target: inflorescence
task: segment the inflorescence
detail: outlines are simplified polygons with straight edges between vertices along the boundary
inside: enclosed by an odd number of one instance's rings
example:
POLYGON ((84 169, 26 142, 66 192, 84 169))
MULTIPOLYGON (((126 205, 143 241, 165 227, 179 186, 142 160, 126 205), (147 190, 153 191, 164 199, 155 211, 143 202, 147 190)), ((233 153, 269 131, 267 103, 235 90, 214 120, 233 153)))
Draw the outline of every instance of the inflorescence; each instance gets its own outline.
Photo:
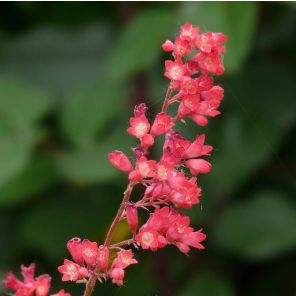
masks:
MULTIPOLYGON (((213 149, 210 145, 205 144, 205 134, 197 135, 195 141, 190 141, 181 136, 179 132, 174 129, 176 122, 184 122, 189 119, 194 121, 199 126, 206 126, 209 118, 221 114, 218 110, 222 99, 224 90, 220 85, 214 85, 214 76, 223 74, 224 70, 223 62, 224 44, 227 37, 221 33, 200 33, 200 29, 187 22, 181 28, 179 36, 174 41, 166 40, 162 46, 164 52, 172 52, 173 60, 165 60, 165 75, 170 81, 161 112, 156 115, 151 124, 146 116, 147 106, 143 103, 135 107, 127 132, 139 140, 139 145, 133 148, 135 161, 134 165, 122 151, 116 151, 109 153, 108 157, 112 165, 128 175, 129 182, 118 211, 109 229, 104 243, 99 245, 95 242, 73 238, 66 244, 73 260, 64 259, 64 264, 58 267, 58 271, 62 274, 62 281, 86 282, 85 296, 91 295, 96 282, 111 279, 114 284, 122 287, 127 267, 138 263, 135 258, 131 247, 140 248, 147 250, 156 251, 169 245, 174 245, 183 253, 187 254, 191 247, 198 249, 204 249, 202 243, 207 236, 200 230, 194 230, 190 225, 190 218, 179 211, 179 209, 188 209, 200 202, 201 190, 197 183, 197 175, 210 173, 211 165, 205 158, 209 157, 213 149), (117 243, 112 243, 112 236, 119 222, 125 219, 131 231, 131 238, 117 243), (149 149, 154 143, 154 138, 160 135, 164 135, 162 155, 159 161, 149 158, 149 149), (137 200, 132 202, 130 198, 134 187, 139 184, 143 185, 145 189, 143 196, 137 200), (140 209, 148 210, 150 214, 148 220, 139 227, 138 222, 138 213, 140 209), (178 107, 176 114, 168 115, 168 108, 175 103, 178 107), (113 260, 110 251, 117 252, 113 260)), ((23 283, 10 272, 3 284, 8 288, 15 291, 15 295, 34 296, 48 296, 50 285, 50 276, 44 275, 34 278, 34 264, 28 267, 22 266, 23 283)), ((67 296, 71 294, 62 291, 50 296, 67 296)))

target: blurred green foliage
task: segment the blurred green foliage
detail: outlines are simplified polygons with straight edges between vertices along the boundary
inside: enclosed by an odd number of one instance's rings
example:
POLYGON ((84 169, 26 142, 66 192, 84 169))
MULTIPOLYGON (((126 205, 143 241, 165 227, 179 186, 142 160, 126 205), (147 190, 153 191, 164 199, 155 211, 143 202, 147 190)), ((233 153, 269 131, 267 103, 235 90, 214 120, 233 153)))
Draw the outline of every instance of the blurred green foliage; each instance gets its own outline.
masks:
MULTIPOLYGON (((134 104, 144 101, 151 106, 150 115, 155 114, 161 105, 168 81, 163 76, 163 61, 168 56, 161 52, 161 44, 166 39, 173 39, 180 25, 188 20, 205 31, 220 31, 228 35, 227 52, 225 59, 226 72, 218 81, 226 90, 221 116, 211 120, 209 126, 200 128, 190 123, 181 126, 182 132, 191 139, 198 133, 205 132, 209 143, 216 147, 212 158, 213 170, 210 175, 200 177, 204 197, 201 206, 190 210, 195 227, 203 227, 208 236, 205 252, 192 251, 188 258, 172 247, 157 253, 137 252, 138 265, 128 269, 126 286, 119 289, 108 283, 98 286, 95 295, 184 295, 221 296, 244 295, 295 295, 296 206, 295 202, 296 182, 295 132, 296 128, 296 100, 294 86, 296 75, 296 8, 288 3, 226 2, 141 3, 133 2, 97 3, 63 3, 20 3, 1 4, 0 15, 0 210, 0 275, 11 269, 18 270, 19 264, 37 261, 39 272, 51 272, 55 289, 61 287, 56 269, 66 255, 65 242, 74 235, 101 241, 121 199, 126 180, 124 176, 109 165, 106 155, 109 151, 120 149, 132 157, 133 138, 125 132, 134 104)), ((66 283, 65 288, 80 296, 83 287, 66 283)), ((129 234, 124 224, 116 235, 121 238, 129 234)))

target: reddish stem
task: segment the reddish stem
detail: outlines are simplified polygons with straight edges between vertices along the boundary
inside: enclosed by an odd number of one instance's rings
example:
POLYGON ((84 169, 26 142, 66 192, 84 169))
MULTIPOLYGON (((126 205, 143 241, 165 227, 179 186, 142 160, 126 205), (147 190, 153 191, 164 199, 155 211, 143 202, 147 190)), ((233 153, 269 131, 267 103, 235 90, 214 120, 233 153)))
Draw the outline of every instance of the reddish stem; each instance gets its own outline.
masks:
MULTIPOLYGON (((123 199, 116 215, 107 233, 107 235, 104 244, 106 246, 110 249, 112 248, 121 247, 127 245, 129 245, 135 242, 134 238, 130 239, 111 245, 112 237, 115 230, 122 217, 122 215, 124 211, 126 203, 128 202, 133 189, 135 185, 135 183, 129 183, 124 193, 123 199)), ((96 273, 97 275, 99 271, 97 268, 92 275, 89 278, 86 284, 86 287, 84 292, 84 296, 90 296, 92 293, 96 283, 97 278, 96 273)), ((170 101, 172 92, 173 91, 171 87, 169 86, 167 90, 164 102, 162 108, 162 112, 166 112, 169 105, 170 105, 170 101)))
POLYGON ((124 196, 119 209, 118 210, 117 214, 112 223, 108 231, 104 244, 105 246, 109 247, 111 242, 113 233, 115 230, 122 216, 125 206, 129 199, 132 191, 135 184, 133 183, 129 183, 124 193, 124 196))
POLYGON ((119 248, 125 246, 130 245, 136 242, 137 241, 133 238, 131 239, 126 240, 110 245, 110 249, 119 248))
MULTIPOLYGON (((135 183, 129 183, 124 193, 124 195, 121 204, 115 217, 109 229, 105 240, 104 245, 108 247, 112 247, 110 245, 112 238, 114 232, 117 226, 121 219, 125 206, 129 199, 133 189, 135 185, 135 183)), ((96 283, 97 278, 96 274, 100 271, 96 269, 94 273, 90 276, 88 281, 87 281, 84 293, 84 296, 90 296, 92 293, 96 283)))
POLYGON ((166 112, 167 109, 170 103, 169 101, 170 101, 171 96, 172 92, 172 88, 169 86, 167 90, 164 102, 162 108, 161 112, 166 112))

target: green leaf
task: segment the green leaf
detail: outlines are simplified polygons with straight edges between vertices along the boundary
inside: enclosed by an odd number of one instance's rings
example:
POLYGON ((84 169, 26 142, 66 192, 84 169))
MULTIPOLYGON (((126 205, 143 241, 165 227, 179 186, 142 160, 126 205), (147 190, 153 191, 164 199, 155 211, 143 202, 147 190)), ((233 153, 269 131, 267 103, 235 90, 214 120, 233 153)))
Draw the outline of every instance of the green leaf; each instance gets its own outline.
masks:
POLYGON ((222 32, 228 36, 228 40, 226 45, 227 49, 225 57, 225 65, 226 73, 236 73, 242 66, 252 46, 252 41, 256 24, 257 4, 249 2, 185 2, 181 7, 179 19, 183 22, 190 21, 192 24, 200 26, 202 31, 209 31, 222 32))
POLYGON ((116 176, 118 172, 109 162, 107 154, 115 150, 120 150, 128 152, 127 155, 131 155, 131 149, 134 139, 126 133, 125 129, 117 127, 118 128, 114 130, 99 143, 89 143, 83 146, 76 147, 73 151, 68 152, 58 158, 56 164, 60 172, 66 179, 78 182, 103 182, 108 181, 116 176))
POLYGON ((0 79, 0 114, 1 118, 0 133, 0 161, 1 165, 0 180, 0 186, 9 181, 24 169, 30 160, 32 150, 36 142, 40 136, 40 130, 35 128, 36 121, 40 119, 51 110, 52 104, 51 97, 45 92, 37 88, 31 86, 14 77, 8 77, 2 76, 0 79))
POLYGON ((87 238, 95 241, 103 239, 106 229, 115 213, 122 194, 113 183, 112 187, 105 188, 103 187, 84 190, 77 190, 74 192, 60 191, 41 203, 32 205, 30 209, 23 214, 19 230, 19 244, 25 248, 29 248, 37 253, 42 254, 52 259, 57 259, 61 262, 66 253, 66 242, 73 237, 87 238), (118 196, 118 198, 112 198, 110 197, 118 196))
POLYGON ((52 104, 52 98, 48 93, 41 90, 25 83, 21 80, 15 77, 2 76, 0 79, 0 111, 1 121, 3 121, 10 126, 15 129, 23 129, 29 127, 34 123, 45 115, 51 110, 52 104))
POLYGON ((243 184, 249 181, 259 169, 263 167, 273 157, 275 157, 277 150, 283 144, 286 137, 295 120, 296 111, 295 104, 293 83, 295 75, 289 67, 275 62, 267 60, 259 62, 255 59, 253 64, 248 67, 239 75, 231 80, 224 83, 226 95, 222 107, 226 112, 223 116, 212 119, 206 132, 208 135, 208 142, 212 144, 216 149, 213 154, 212 162, 213 166, 211 174, 205 178, 206 190, 213 196, 227 196, 237 189, 243 184), (269 75, 274 67, 278 70, 279 75, 269 75))
POLYGON ((30 163, 21 171, 12 178, 11 180, 0 187, 0 205, 10 205, 25 201, 35 196, 48 188, 57 180, 55 172, 49 160, 45 158, 36 158, 30 163))
POLYGON ((27 165, 30 159, 32 149, 38 137, 38 131, 25 129, 23 131, 19 131, 13 130, 4 126, 0 125, 0 161, 1 165, 0 176, 0 186, 11 180, 17 174, 27 165))
POLYGON ((226 251, 254 260, 267 259, 293 249, 296 245, 296 232, 292 230, 296 229, 296 214, 295 207, 289 202, 287 197, 283 194, 266 190, 255 194, 246 201, 230 207, 222 214, 215 225, 212 236, 214 245, 226 251))
POLYGON ((93 140, 95 136, 107 123, 111 124, 112 121, 117 121, 117 117, 124 112, 128 112, 124 100, 126 96, 126 89, 120 84, 116 84, 112 83, 108 80, 101 80, 96 83, 82 89, 69 96, 63 103, 60 113, 60 125, 66 137, 77 144, 81 144, 93 140))
POLYGON ((194 278, 189 281, 178 295, 181 296, 187 296, 198 295, 202 296, 206 295, 217 296, 233 296, 234 294, 234 290, 229 281, 228 281, 222 277, 215 275, 206 275, 201 274, 194 278))
POLYGON ((119 80, 123 79, 132 74, 156 62, 160 56, 162 51, 161 49, 161 45, 167 37, 175 21, 175 17, 174 13, 171 9, 163 10, 157 9, 159 10, 151 10, 145 11, 137 15, 127 26, 115 45, 114 45, 107 61, 107 68, 110 72, 109 75, 112 79, 119 80))
POLYGON ((0 62, 1 60, 1 73, 16 73, 20 76, 28 81, 46 88, 58 93, 66 93, 94 81, 102 74, 101 59, 110 45, 112 45, 111 34, 108 28, 100 24, 95 24, 82 28, 68 29, 51 26, 43 27, 24 33, 18 37, 9 39, 1 49, 0 62))

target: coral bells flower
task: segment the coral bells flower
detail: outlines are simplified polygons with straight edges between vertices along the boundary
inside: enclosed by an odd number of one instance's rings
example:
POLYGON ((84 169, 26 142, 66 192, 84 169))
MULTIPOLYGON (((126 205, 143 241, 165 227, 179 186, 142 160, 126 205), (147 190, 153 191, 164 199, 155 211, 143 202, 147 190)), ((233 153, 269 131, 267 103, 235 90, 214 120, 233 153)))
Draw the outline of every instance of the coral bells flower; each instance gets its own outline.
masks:
MULTIPOLYGON (((16 276, 11 272, 7 274, 6 278, 3 282, 4 286, 5 287, 14 291, 16 296, 34 296, 32 295, 41 296, 48 296, 51 285, 51 278, 48 274, 44 274, 39 276, 35 278, 34 276, 35 268, 35 264, 31 264, 30 266, 26 267, 22 264, 21 269, 24 280, 22 281, 16 278, 16 276)), ((72 296, 68 293, 66 293, 62 290, 56 294, 51 294, 51 296, 72 296)))
POLYGON ((159 209, 152 213, 146 224, 144 224, 137 235, 136 239, 141 245, 142 249, 150 249, 153 251, 164 247, 168 244, 172 244, 179 248, 180 251, 184 253, 188 253, 191 247, 199 249, 205 248, 200 243, 207 237, 200 231, 194 231, 192 227, 189 226, 190 222, 190 218, 181 214, 177 211, 168 207, 164 207, 161 209, 159 209))
POLYGON ((81 247, 81 239, 79 238, 74 238, 70 240, 69 240, 67 244, 67 248, 72 257, 75 262, 81 265, 82 263, 83 265, 83 259, 81 247))
POLYGON ((105 246, 100 246, 98 250, 97 261, 97 265, 100 270, 105 271, 106 271, 108 266, 109 260, 109 249, 105 246))
POLYGON ((112 277, 112 283, 117 284, 115 285, 122 286, 123 284, 123 279, 125 275, 125 271, 123 269, 119 268, 116 268, 112 269, 112 270, 110 274, 111 279, 112 277))
POLYGON ((122 250, 117 253, 117 257, 114 260, 112 264, 112 268, 119 268, 124 269, 131 265, 139 263, 138 262, 137 260, 133 258, 133 255, 132 250, 128 249, 130 250, 122 250))
POLYGON ((154 122, 151 128, 151 134, 154 136, 162 134, 167 132, 174 126, 172 118, 163 112, 158 114, 157 114, 154 122))
POLYGON ((191 159, 186 161, 186 165, 189 167, 190 171, 193 175, 197 175, 201 173, 204 174, 206 174, 210 172, 212 166, 211 165, 208 161, 201 159, 191 159))
POLYGON ((133 233, 135 233, 137 229, 138 223, 138 211, 136 206, 132 204, 128 204, 125 209, 127 221, 129 226, 133 233))
POLYGON ((174 62, 169 60, 165 61, 165 65, 166 69, 165 75, 168 79, 173 80, 181 80, 184 75, 185 75, 187 71, 185 66, 180 59, 179 59, 174 62))
POLYGON ((191 42, 195 40, 199 32, 199 28, 198 27, 194 27, 188 22, 186 22, 182 27, 181 25, 180 35, 180 39, 184 40, 191 41, 191 42))
POLYGON ((98 252, 98 246, 96 242, 91 242, 88 240, 83 240, 83 241, 81 244, 81 248, 82 256, 87 265, 92 266, 93 266, 96 264, 98 252))
POLYGON ((146 228, 148 229, 142 229, 136 237, 136 240, 140 243, 142 248, 145 249, 152 249, 150 250, 155 251, 160 247, 164 247, 165 245, 165 239, 162 237, 159 238, 160 235, 155 231, 152 229, 146 228))
MULTIPOLYGON (((205 143, 205 134, 198 135, 193 141, 184 138, 178 130, 178 126, 191 120, 201 127, 207 125, 209 119, 220 114, 219 108, 225 92, 221 86, 215 85, 214 76, 223 74, 224 70, 223 59, 227 37, 221 33, 208 32, 200 33, 200 29, 187 22, 180 29, 179 34, 174 41, 166 40, 162 45, 163 51, 172 53, 172 59, 165 60, 165 69, 164 76, 170 80, 161 111, 155 117, 150 123, 146 115, 148 108, 144 103, 135 106, 127 132, 138 139, 138 145, 132 149, 136 160, 134 166, 123 152, 116 150, 108 154, 108 158, 111 164, 118 169, 128 174, 129 183, 123 195, 123 199, 116 215, 108 231, 103 245, 99 245, 95 242, 74 238, 68 241, 67 246, 73 260, 64 259, 64 264, 58 267, 58 271, 62 274, 62 281, 82 281, 86 283, 86 289, 84 295, 90 296, 97 280, 101 281, 109 279, 118 286, 122 286, 124 282, 125 268, 138 263, 129 247, 131 245, 147 250, 156 251, 169 245, 175 246, 183 253, 187 254, 191 248, 204 249, 202 244, 206 237, 201 229, 197 230, 190 226, 190 218, 183 213, 184 209, 188 209, 200 202, 201 190, 196 176, 210 172, 212 166, 210 162, 202 158, 211 154, 213 147, 205 143), (121 220, 126 220, 132 233, 130 238, 119 242, 114 242, 114 232, 121 220), (151 148, 158 136, 164 134, 164 139, 162 147, 162 154, 158 160, 151 158, 151 148), (138 216, 143 208, 151 213, 149 218, 140 225, 138 216), (136 185, 144 187, 143 196, 133 195, 133 204, 130 200, 133 189, 136 185), (173 103, 176 108, 170 110, 173 103), (110 256, 113 252, 117 252, 115 256, 110 256)), ((23 281, 18 279, 13 273, 8 273, 4 282, 5 287, 14 291, 16 296, 48 296, 51 280, 49 275, 34 276, 35 265, 31 263, 29 267, 21 266, 23 281)), ((71 296, 64 289, 50 296, 71 296)))
POLYGON ((218 53, 214 52, 208 53, 210 54, 203 53, 201 52, 194 57, 194 61, 196 61, 201 70, 212 73, 216 75, 220 75, 224 73, 224 68, 221 58, 222 60, 222 56, 218 53))
POLYGON ((62 281, 76 281, 80 280, 84 278, 88 275, 88 273, 87 269, 69 260, 65 259, 64 260, 64 264, 58 267, 58 271, 63 274, 62 279, 62 281))
POLYGON ((142 114, 142 115, 138 117, 134 117, 130 118, 130 123, 131 127, 130 127, 126 130, 132 135, 140 139, 144 137, 149 131, 150 127, 150 125, 147 118, 146 118, 145 114, 142 114))
POLYGON ((44 296, 48 295, 48 293, 50 289, 51 282, 51 278, 50 276, 45 274, 46 275, 42 275, 36 278, 35 283, 35 290, 36 296, 44 296))
POLYGON ((127 157, 125 156, 123 152, 117 150, 113 152, 108 154, 109 161, 110 161, 113 166, 122 171, 125 172, 129 173, 133 168, 131 163, 127 157))
POLYGON ((166 40, 162 45, 163 50, 167 52, 173 51, 175 46, 174 43, 169 40, 166 40))

